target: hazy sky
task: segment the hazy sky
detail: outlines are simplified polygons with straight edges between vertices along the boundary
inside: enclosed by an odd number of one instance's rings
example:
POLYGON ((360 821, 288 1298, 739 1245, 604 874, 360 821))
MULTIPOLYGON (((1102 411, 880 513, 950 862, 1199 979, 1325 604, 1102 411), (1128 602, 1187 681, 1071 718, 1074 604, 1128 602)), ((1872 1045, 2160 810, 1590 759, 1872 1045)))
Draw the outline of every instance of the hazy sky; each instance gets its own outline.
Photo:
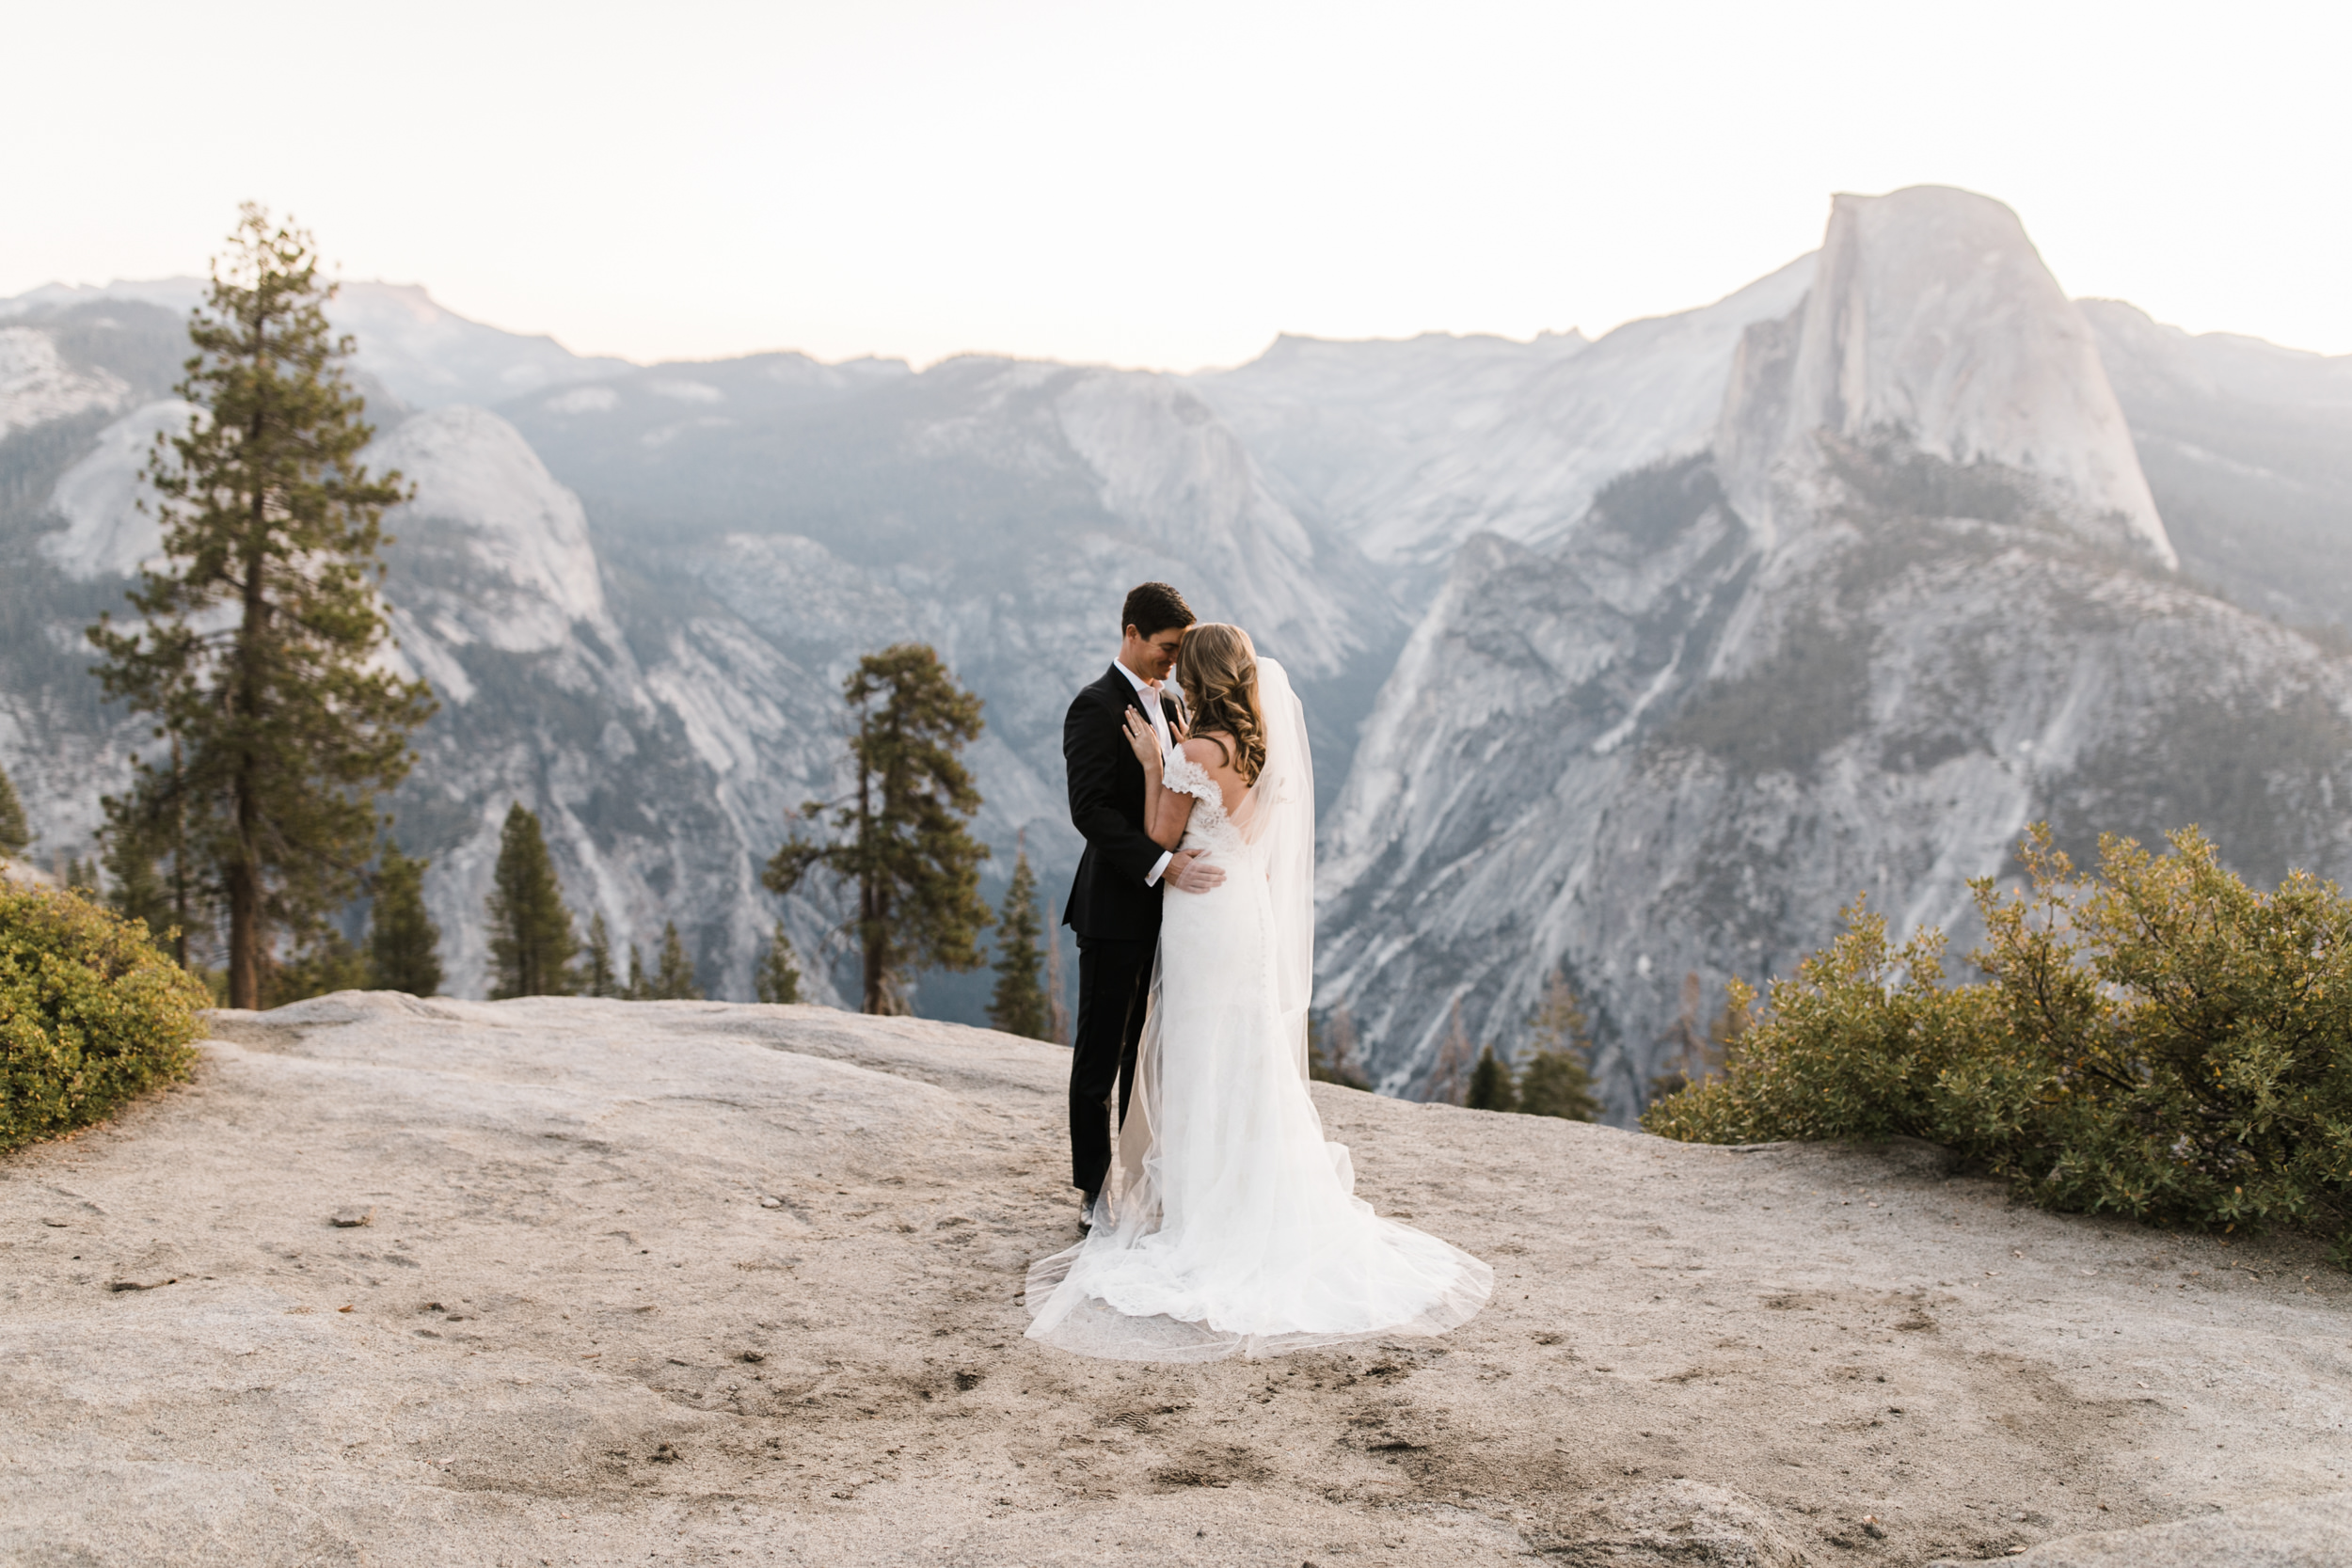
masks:
POLYGON ((2352 351, 2352 200, 2346 200, 2352 6, 2232 4, 1613 4, 933 3, 454 5, 52 4, 10 7, 0 120, 0 296, 41 283, 199 272, 247 197, 295 214, 349 277, 420 282, 462 314, 641 360, 795 346, 832 359, 873 351, 927 362, 966 349, 1181 369, 1250 358, 1279 330, 1344 337, 1606 327, 1714 298, 1817 244, 1832 192, 1953 182, 2011 203, 2069 292, 2127 297, 2164 320, 2337 353, 2352 351))

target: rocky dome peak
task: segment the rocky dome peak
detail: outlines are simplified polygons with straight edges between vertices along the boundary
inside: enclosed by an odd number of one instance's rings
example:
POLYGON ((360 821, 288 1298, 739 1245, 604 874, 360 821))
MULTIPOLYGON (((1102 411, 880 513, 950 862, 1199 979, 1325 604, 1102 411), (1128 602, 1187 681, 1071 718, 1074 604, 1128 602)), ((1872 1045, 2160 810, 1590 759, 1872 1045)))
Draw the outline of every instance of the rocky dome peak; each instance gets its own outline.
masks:
POLYGON ((1877 197, 1836 195, 1811 291, 1790 317, 1748 329, 1727 392, 1716 446, 1735 495, 1769 521, 1771 475, 1804 451, 1816 431, 1860 438, 1899 429, 1919 451, 1955 462, 1988 460, 2039 475, 2086 517, 2114 519, 2169 564, 2176 560, 2088 324, 2050 274, 2013 211, 1998 201, 1953 187, 1917 186, 1877 197))

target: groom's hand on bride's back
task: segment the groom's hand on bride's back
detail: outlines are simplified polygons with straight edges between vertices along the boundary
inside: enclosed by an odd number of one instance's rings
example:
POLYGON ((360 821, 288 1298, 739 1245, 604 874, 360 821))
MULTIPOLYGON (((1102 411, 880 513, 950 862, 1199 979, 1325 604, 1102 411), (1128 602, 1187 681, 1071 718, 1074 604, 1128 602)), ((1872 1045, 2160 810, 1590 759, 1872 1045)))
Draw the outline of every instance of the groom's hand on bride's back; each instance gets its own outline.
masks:
POLYGON ((1205 893, 1220 885, 1225 879, 1224 869, 1211 862, 1207 851, 1184 851, 1173 857, 1166 874, 1166 881, 1182 891, 1196 894, 1205 893))

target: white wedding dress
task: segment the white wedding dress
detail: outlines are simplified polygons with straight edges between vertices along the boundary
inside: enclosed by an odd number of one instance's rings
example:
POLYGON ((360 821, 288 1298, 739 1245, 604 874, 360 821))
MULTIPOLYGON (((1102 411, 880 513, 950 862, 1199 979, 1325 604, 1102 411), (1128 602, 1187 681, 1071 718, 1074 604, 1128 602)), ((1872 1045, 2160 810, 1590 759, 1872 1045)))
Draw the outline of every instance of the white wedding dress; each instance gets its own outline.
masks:
POLYGON ((1189 1361, 1266 1354, 1355 1339, 1444 1333, 1476 1314, 1493 1289, 1489 1266, 1435 1237, 1376 1214, 1355 1196, 1348 1149, 1327 1139, 1308 1090, 1306 1024, 1312 964, 1313 789, 1302 711, 1279 663, 1259 658, 1268 751, 1261 777, 1232 818, 1207 772, 1178 753, 1167 762, 1164 786, 1196 796, 1183 847, 1209 851, 1227 879, 1208 894, 1168 891, 1149 1013, 1131 1101, 1106 1196, 1111 1215, 1077 1245, 1034 1265, 1027 1275, 1028 1336, 1081 1354, 1116 1359, 1189 1361))

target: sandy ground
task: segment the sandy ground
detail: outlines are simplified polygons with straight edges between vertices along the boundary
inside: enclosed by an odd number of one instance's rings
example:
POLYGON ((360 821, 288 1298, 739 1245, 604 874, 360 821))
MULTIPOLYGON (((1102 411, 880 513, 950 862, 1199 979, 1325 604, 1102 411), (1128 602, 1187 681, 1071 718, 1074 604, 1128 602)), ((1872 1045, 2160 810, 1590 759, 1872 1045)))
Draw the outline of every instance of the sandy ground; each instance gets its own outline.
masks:
POLYGON ((17 1564, 1100 1563, 1915 1563, 2012 1555, 2044 1564, 2352 1561, 2352 1283, 2299 1243, 2225 1243, 2016 1208, 1991 1183, 1949 1175, 1934 1150, 1707 1149, 1556 1121, 1424 1107, 1318 1087, 1331 1133, 1353 1146, 1363 1195, 1493 1261, 1499 1294, 1481 1318, 1444 1339, 1184 1369, 1086 1362, 1030 1344, 1017 1298, 1025 1264, 1075 1237, 1060 1122, 1067 1053, 966 1028, 798 1008, 546 1000, 484 1006, 345 992, 265 1015, 221 1013, 198 1078, 101 1130, 0 1160, 0 1559, 17 1564))

